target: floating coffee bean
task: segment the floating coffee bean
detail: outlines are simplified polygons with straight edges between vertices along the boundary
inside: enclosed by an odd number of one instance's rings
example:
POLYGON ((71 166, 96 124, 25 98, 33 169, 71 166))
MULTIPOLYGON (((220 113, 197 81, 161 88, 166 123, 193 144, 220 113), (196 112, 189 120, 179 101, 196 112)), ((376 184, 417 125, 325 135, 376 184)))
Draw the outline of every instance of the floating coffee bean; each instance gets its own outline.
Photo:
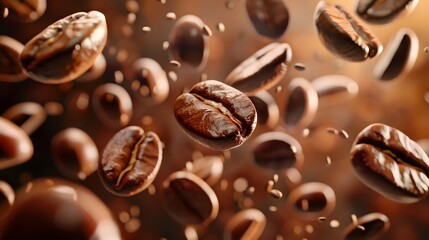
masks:
POLYGON ((378 40, 364 23, 347 11, 338 5, 332 5, 324 1, 320 1, 315 10, 314 19, 320 40, 328 50, 346 60, 351 61, 363 61, 367 59, 372 58, 379 54, 382 50, 382 46, 378 40))
POLYGON ((0 180, 0 220, 4 217, 5 217, 12 207, 14 203, 15 199, 15 193, 13 189, 9 184, 5 182, 0 180))
POLYGON ((196 16, 192 15, 186 15, 177 20, 171 31, 169 35, 169 46, 168 50, 170 59, 177 61, 182 64, 188 64, 194 68, 203 68, 207 61, 209 52, 208 43, 208 37, 203 33, 203 29, 205 25, 203 21, 196 16))
POLYGON ((127 91, 122 87, 116 84, 111 83, 107 83, 99 86, 96 88, 92 96, 92 101, 93 107, 99 118, 102 122, 112 127, 123 126, 127 125, 131 119, 133 112, 132 100, 127 91))
POLYGON ((23 163, 29 160, 32 156, 34 151, 32 142, 27 134, 19 127, 8 120, 0 116, 0 170, 19 164, 23 163))
POLYGON ((391 22, 401 15, 406 15, 413 11, 417 4, 419 0, 359 0, 359 1, 356 7, 356 12, 361 18, 370 23, 377 24, 385 24, 391 22))
POLYGON ((390 222, 387 216, 381 213, 371 213, 358 218, 356 223, 350 224, 343 232, 343 236, 345 240, 355 240, 376 239, 380 239, 381 236, 387 232, 390 227, 390 222), (362 226, 364 228, 359 228, 358 226, 362 226))
POLYGON ((289 84, 287 90, 287 102, 285 108, 284 119, 285 123, 288 128, 303 128, 308 126, 314 118, 317 111, 318 105, 318 98, 317 93, 310 82, 303 78, 294 78, 289 84))
POLYGON ((277 124, 279 119, 279 109, 277 104, 274 98, 266 91, 259 91, 254 95, 249 97, 252 102, 254 105, 257 111, 257 120, 258 124, 266 125, 270 128, 274 128, 277 124))
POLYGON ((213 156, 206 156, 199 158, 192 163, 192 168, 190 172, 201 178, 203 180, 209 185, 212 186, 217 183, 220 178, 221 178, 223 171, 223 159, 221 156, 215 155, 211 155, 213 156))
POLYGON ((266 224, 266 218, 264 214, 260 210, 251 208, 250 209, 246 209, 236 213, 233 217, 228 220, 224 233, 224 240, 232 240, 245 239, 254 240, 259 239, 263 232, 265 228, 266 224))
POLYGON ((281 37, 286 30, 289 20, 289 14, 288 10, 286 6, 282 0, 246 0, 246 7, 247 13, 254 27, 259 34, 268 37, 273 38, 277 38, 281 37))
POLYGON ((70 15, 52 24, 28 42, 25 46, 20 56, 21 64, 26 74, 32 79, 43 83, 56 84, 62 83, 74 80, 86 72, 93 64, 95 60, 104 48, 107 38, 107 30, 105 16, 101 13, 96 11, 92 11, 88 13, 81 12, 70 15))
POLYGON ((168 96, 169 92, 169 85, 166 73, 156 61, 150 58, 141 58, 136 61, 133 66, 132 75, 130 79, 131 81, 131 89, 135 92, 137 96, 145 100, 149 100, 150 102, 155 104, 163 102, 168 96))
POLYGON ((22 69, 20 63, 19 56, 24 47, 22 44, 14 39, 7 36, 0 36, 0 81, 9 82, 14 82, 21 81, 27 78, 22 69))
POLYGON ((99 54, 96 58, 93 65, 82 75, 78 78, 77 77, 76 81, 81 82, 87 82, 95 80, 101 77, 104 73, 106 69, 106 60, 103 54, 99 54))
POLYGON ((369 187, 382 195, 394 201, 402 203, 412 203, 420 200, 427 196, 429 191, 429 159, 421 147, 402 132, 385 124, 377 123, 370 125, 361 131, 356 138, 353 146, 351 150, 351 160, 356 174, 359 179, 369 187))
POLYGON ((319 99, 319 106, 327 106, 339 103, 357 96, 359 91, 359 87, 357 83, 352 79, 346 76, 342 75, 326 75, 313 80, 311 83, 316 91, 319 99))
POLYGON ((189 93, 184 93, 177 98, 174 105, 174 113, 177 121, 188 135, 194 140, 207 147, 217 150, 226 150, 240 146, 251 134, 255 129, 257 120, 256 110, 250 99, 241 92, 236 89, 218 81, 212 80, 197 83, 193 86, 189 93))
POLYGON ((285 43, 278 43, 274 42, 266 46, 259 50, 240 64, 234 69, 231 72, 226 78, 225 83, 241 91, 247 95, 253 95, 257 92, 263 90, 267 90, 279 83, 285 75, 292 56, 292 51, 289 45, 285 43))
POLYGON ((40 104, 33 102, 23 102, 13 106, 5 111, 2 116, 15 124, 21 128, 26 134, 30 135, 43 124, 46 118, 46 113, 44 109, 40 104))
POLYGON ((145 133, 140 127, 134 126, 130 126, 121 130, 113 136, 104 149, 100 160, 98 169, 99 175, 106 189, 112 193, 119 196, 133 196, 145 190, 154 180, 161 166, 163 152, 161 141, 155 133, 151 132, 145 133))
POLYGON ((297 140, 291 136, 285 133, 281 132, 267 132, 260 135, 253 140, 252 145, 252 152, 254 157, 254 161, 259 165, 263 167, 270 168, 276 170, 294 167, 299 167, 303 164, 304 158, 303 152, 301 146, 297 140))
POLYGON ((410 71, 414 65, 418 55, 419 49, 419 42, 417 37, 415 33, 410 29, 403 29, 399 30, 397 34, 391 39, 380 58, 378 59, 373 71, 375 78, 386 81, 405 77, 410 71))
POLYGON ((51 151, 54 162, 62 174, 68 177, 84 180, 88 176, 97 170, 99 157, 98 150, 94 142, 86 132, 76 128, 68 128, 61 131, 54 136, 51 143, 51 151))
POLYGON ((38 19, 45 13, 46 7, 46 0, 2 0, 3 5, 9 9, 9 13, 8 17, 14 20, 25 23, 32 22, 38 19))
POLYGON ((215 193, 208 184, 194 174, 188 172, 180 171, 172 174, 163 182, 164 201, 164 205, 167 211, 172 218, 183 225, 209 223, 217 217, 219 209, 219 203, 215 193))

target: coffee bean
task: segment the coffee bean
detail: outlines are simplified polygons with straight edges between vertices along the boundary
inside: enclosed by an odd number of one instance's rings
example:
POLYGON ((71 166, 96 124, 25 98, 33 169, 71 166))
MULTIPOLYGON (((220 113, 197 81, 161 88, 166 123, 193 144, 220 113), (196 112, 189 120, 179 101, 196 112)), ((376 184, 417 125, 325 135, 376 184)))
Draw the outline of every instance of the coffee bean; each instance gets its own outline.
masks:
POLYGON ((381 213, 375 213, 371 213, 358 218, 356 223, 350 224, 343 232, 343 239, 348 240, 354 240, 375 239, 379 239, 389 230, 390 226, 390 222, 387 216, 381 213))
POLYGON ((161 165, 163 153, 161 141, 155 133, 151 132, 145 133, 140 127, 134 126, 130 126, 121 130, 115 134, 105 147, 102 154, 98 169, 99 175, 106 189, 112 193, 119 196, 133 196, 145 190, 154 180, 158 172, 161 165))
POLYGON ((391 22, 397 18, 402 15, 406 15, 413 11, 417 4, 418 0, 360 0, 356 6, 356 12, 361 18, 370 23, 377 24, 385 24, 391 22))
POLYGON ((184 130, 192 139, 209 148, 217 150, 226 150, 240 146, 252 133, 256 126, 257 119, 256 110, 250 99, 241 92, 234 88, 215 80, 209 80, 195 84, 189 93, 184 93, 177 98, 174 105, 174 113, 177 121, 184 130))
POLYGON ((6 119, 0 116, 0 170, 3 169, 26 162, 33 156, 33 151, 34 151, 32 142, 28 136, 23 130, 13 123, 6 119))
POLYGON ((274 98, 266 91, 259 91, 254 95, 249 97, 252 102, 254 105, 257 111, 257 123, 260 125, 265 125, 270 128, 272 129, 277 125, 279 118, 279 109, 277 104, 274 98))
POLYGON ((272 131, 274 132, 266 132, 260 135, 253 140, 251 149, 253 154, 255 163, 263 167, 272 169, 276 170, 289 168, 294 167, 299 167, 303 164, 304 158, 302 148, 298 141, 294 138, 286 133, 272 131))
POLYGON ((124 126, 128 124, 131 119, 133 112, 133 108, 132 101, 127 91, 119 85, 112 83, 106 83, 108 84, 99 85, 95 90, 92 96, 92 103, 94 110, 101 121, 106 124, 113 127, 124 126))
POLYGON ((9 82, 16 82, 24 80, 27 78, 22 69, 20 65, 19 56, 24 46, 19 42, 14 39, 7 36, 0 36, 0 81, 9 82))
POLYGON ((99 54, 96 58, 93 65, 82 75, 80 77, 75 80, 78 82, 88 82, 96 80, 100 78, 104 73, 107 65, 106 60, 103 54, 99 54))
POLYGON ((314 79, 311 83, 316 91, 319 99, 319 106, 330 106, 338 104, 353 98, 357 96, 359 91, 359 87, 357 83, 352 79, 346 76, 342 75, 326 75, 314 79))
POLYGON ((287 90, 287 102, 285 107, 284 120, 287 128, 304 128, 308 126, 314 118, 316 114, 318 106, 318 98, 317 93, 310 82, 303 78, 294 78, 289 84, 287 90))
POLYGON ((107 29, 105 17, 102 13, 96 11, 92 11, 88 13, 80 12, 68 16, 52 24, 28 42, 25 46, 20 56, 21 64, 26 74, 32 79, 43 83, 56 84, 72 81, 86 72, 93 64, 96 58, 104 48, 107 38, 107 29))
POLYGON ((67 128, 57 133, 53 138, 51 142, 51 151, 53 160, 60 172, 66 176, 71 178, 83 180, 88 176, 97 170, 99 157, 98 149, 91 137, 85 132, 76 128, 67 128))
POLYGON ((282 0, 246 0, 246 7, 247 13, 254 27, 259 34, 271 38, 278 38, 282 36, 286 30, 288 25, 289 19, 289 13, 287 8, 285 4, 282 0))
POLYGON ((32 22, 38 19, 45 13, 46 7, 46 0, 2 0, 3 5, 9 9, 9 13, 8 17, 16 21, 27 23, 32 22))
POLYGON ((346 60, 351 61, 363 61, 367 59, 372 58, 379 54, 382 50, 382 46, 379 41, 365 24, 342 7, 339 5, 333 5, 324 1, 320 1, 315 10, 314 16, 314 20, 320 40, 328 50, 346 60))
POLYGON ((192 168, 190 172, 201 178, 203 180, 210 186, 212 186, 218 182, 222 176, 223 172, 223 158, 220 156, 216 155, 212 155, 210 156, 206 156, 199 158, 192 163, 192 168))
POLYGON ((292 51, 289 45, 285 43, 278 43, 274 42, 266 46, 259 50, 240 64, 229 73, 224 82, 241 91, 247 95, 253 95, 257 92, 263 90, 267 90, 275 86, 282 80, 286 73, 287 69, 292 57, 292 51))
POLYGON ((203 31, 205 25, 203 21, 196 16, 192 15, 186 15, 177 20, 171 31, 169 35, 169 47, 168 49, 170 60, 175 60, 183 64, 191 65, 191 67, 199 69, 204 67, 207 61, 209 52, 207 35, 204 34, 203 31))
POLYGON ((33 102, 22 102, 11 107, 4 112, 2 116, 15 124, 21 128, 26 134, 30 135, 36 130, 44 123, 46 118, 46 114, 44 108, 40 104, 33 102))
POLYGON ((376 123, 368 126, 360 132, 356 138, 351 150, 351 161, 357 177, 365 184, 372 189, 391 200, 402 203, 411 203, 419 201, 428 195, 429 189, 429 159, 421 147, 402 132, 385 124, 376 123))
POLYGON ((12 208, 15 201, 15 193, 12 187, 6 182, 0 180, 0 220, 4 218, 12 208))
POLYGON ((263 232, 265 228, 266 224, 266 218, 264 214, 258 209, 251 208, 247 209, 241 211, 237 213, 229 219, 226 225, 224 233, 224 239, 227 240, 250 239, 259 239, 263 232))
POLYGON ((378 60, 373 70, 373 74, 377 79, 385 81, 402 78, 406 77, 411 70, 415 63, 418 55, 419 49, 419 43, 418 38, 414 32, 410 29, 404 28, 397 32, 395 36, 391 39, 383 53, 378 60))
POLYGON ((163 183, 164 205, 169 215, 178 222, 184 225, 209 223, 217 217, 219 209, 219 203, 215 193, 206 182, 190 172, 179 171, 171 174, 163 183))

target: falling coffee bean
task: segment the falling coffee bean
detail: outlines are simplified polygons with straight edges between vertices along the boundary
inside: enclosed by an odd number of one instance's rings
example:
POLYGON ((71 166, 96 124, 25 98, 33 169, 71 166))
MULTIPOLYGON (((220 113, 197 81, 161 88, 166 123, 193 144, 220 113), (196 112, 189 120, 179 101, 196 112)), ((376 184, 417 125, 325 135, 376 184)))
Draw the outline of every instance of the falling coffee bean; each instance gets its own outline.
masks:
POLYGON ((266 91, 259 91, 254 95, 249 97, 252 102, 254 105, 257 111, 257 119, 258 125, 265 125, 270 128, 273 129, 277 124, 279 120, 279 108, 275 100, 271 95, 271 94, 266 91))
POLYGON ((226 225, 224 232, 224 238, 222 239, 229 240, 249 239, 253 240, 260 239, 261 236, 265 228, 266 224, 266 218, 264 214, 260 210, 252 208, 248 208, 237 213, 229 219, 226 225))
POLYGON ((218 182, 222 176, 223 172, 223 159, 221 156, 217 155, 212 155, 208 156, 205 156, 197 159, 193 162, 192 163, 192 168, 191 172, 205 181, 208 185, 212 186, 218 182))
POLYGON ((314 79, 311 83, 316 91, 318 96, 319 102, 319 106, 329 106, 338 104, 345 101, 353 98, 357 96, 359 91, 359 87, 357 83, 352 79, 346 76, 342 75, 326 75, 314 79))
POLYGON ((396 19, 401 15, 406 15, 412 12, 415 8, 419 0, 359 0, 359 1, 356 7, 356 12, 361 18, 370 23, 377 24, 385 24, 391 22, 396 19))
POLYGON ((2 0, 2 4, 9 10, 8 18, 21 22, 26 23, 32 22, 38 19, 45 13, 46 7, 46 0, 2 0))
POLYGON ((24 47, 21 43, 14 39, 7 36, 0 35, 0 81, 7 82, 16 82, 21 81, 26 79, 28 77, 24 73, 20 65, 19 55, 22 51, 24 47))
POLYGON ((17 125, 29 135, 30 135, 42 125, 45 121, 47 115, 44 109, 40 104, 33 102, 22 102, 11 107, 5 111, 2 115, 5 118, 17 125))
POLYGON ((389 218, 385 215, 381 213, 375 213, 371 213, 358 218, 356 223, 353 223, 346 227, 343 232, 343 239, 348 240, 354 240, 375 239, 379 239, 388 231, 390 227, 390 223, 389 218), (359 228, 360 225, 363 228, 359 228))

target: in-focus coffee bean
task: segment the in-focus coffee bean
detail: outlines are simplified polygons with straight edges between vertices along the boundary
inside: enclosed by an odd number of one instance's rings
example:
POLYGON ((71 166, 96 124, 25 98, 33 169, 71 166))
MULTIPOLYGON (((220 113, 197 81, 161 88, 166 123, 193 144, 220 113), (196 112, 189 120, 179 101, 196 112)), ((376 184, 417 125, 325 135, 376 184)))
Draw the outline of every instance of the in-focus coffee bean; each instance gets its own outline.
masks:
POLYGON ((363 61, 367 59, 372 58, 379 54, 382 50, 382 45, 368 27, 356 17, 339 5, 333 5, 324 1, 320 1, 315 10, 314 15, 314 21, 320 40, 328 50, 346 60, 351 61, 363 61))
POLYGON ((244 239, 255 240, 260 238, 265 228, 266 224, 266 218, 264 214, 260 210, 253 208, 242 210, 230 218, 227 223, 224 232, 224 238, 222 239, 229 240, 235 240, 244 239))
POLYGON ((184 130, 192 139, 209 148, 217 150, 226 150, 240 146, 252 133, 256 127, 257 119, 256 109, 250 99, 241 92, 234 88, 215 80, 209 80, 195 84, 190 91, 179 96, 174 103, 174 113, 177 121, 184 130))
POLYGON ((2 115, 2 116, 15 124, 21 128, 26 134, 30 135, 42 125, 45 121, 47 115, 44 109, 40 104, 33 102, 23 102, 15 105, 6 110, 2 115))
POLYGON ((402 15, 406 15, 412 12, 415 8, 419 0, 359 0, 356 6, 356 12, 361 18, 370 23, 375 24, 385 24, 391 22, 397 18, 402 15))
POLYGON ((356 138, 351 150, 351 160, 355 173, 360 180, 369 187, 387 198, 394 201, 402 203, 411 203, 419 201, 428 195, 429 189, 429 158, 420 146, 399 130, 384 124, 379 123, 375 123, 368 126, 359 133, 356 138))
POLYGON ((223 172, 224 165, 223 162, 223 157, 222 157, 218 155, 208 155, 210 156, 206 156, 199 158, 192 162, 192 168, 190 172, 201 178, 203 180, 210 186, 212 186, 218 182, 222 176, 223 172))
POLYGON ((15 192, 13 189, 7 182, 3 181, 0 180, 0 220, 4 218, 12 208, 15 201, 15 192))
POLYGON ((52 84, 58 84, 74 80, 86 72, 92 65, 105 46, 107 39, 107 29, 105 16, 101 13, 97 11, 92 11, 88 13, 80 12, 68 16, 50 25, 26 44, 20 56, 21 64, 26 74, 32 79, 43 83, 52 84))
POLYGON ((353 98, 357 96, 359 91, 359 87, 357 83, 352 79, 347 76, 343 75, 326 75, 314 79, 311 83, 316 91, 319 99, 319 106, 332 106, 353 98))
POLYGON ((9 82, 16 82, 21 81, 26 79, 28 77, 24 73, 20 65, 19 56, 24 47, 21 43, 14 39, 4 35, 0 35, 0 81, 9 82))
POLYGON ((283 0, 246 0, 246 7, 247 13, 254 27, 259 34, 271 38, 278 38, 282 36, 286 30, 289 22, 289 13, 287 8, 283 0))
POLYGON ((46 7, 46 0, 2 0, 2 4, 9 10, 8 18, 21 22, 26 23, 32 22, 38 19, 45 13, 46 7))
POLYGON ((163 156, 162 143, 158 136, 153 132, 145 132, 142 128, 135 126, 128 126, 115 134, 105 147, 102 153, 98 168, 99 175, 106 189, 112 193, 119 196, 133 196, 145 190, 155 179, 160 168, 163 156))
POLYGON ((265 125, 270 128, 273 129, 277 124, 279 120, 279 108, 275 100, 271 95, 271 94, 266 91, 259 91, 254 95, 249 97, 252 102, 254 105, 257 111, 257 121, 258 125, 265 125))
POLYGON ((259 91, 263 90, 267 90, 273 87, 281 81, 285 75, 292 58, 292 51, 289 45, 285 43, 278 43, 274 42, 262 48, 241 63, 229 73, 225 80, 225 83, 241 91, 249 96, 254 94, 259 91))
POLYGON ((356 223, 352 223, 344 229, 343 234, 343 239, 348 240, 356 240, 375 239, 379 239, 389 230, 390 226, 390 222, 388 217, 381 213, 375 212, 373 213, 367 214, 358 218, 356 223))

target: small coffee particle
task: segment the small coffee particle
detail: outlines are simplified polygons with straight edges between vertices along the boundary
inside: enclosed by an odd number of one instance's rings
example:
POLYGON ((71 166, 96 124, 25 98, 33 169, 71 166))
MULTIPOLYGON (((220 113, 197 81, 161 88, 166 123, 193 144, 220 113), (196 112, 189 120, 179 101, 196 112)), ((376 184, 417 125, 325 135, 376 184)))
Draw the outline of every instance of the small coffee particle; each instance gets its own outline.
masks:
POLYGON ((216 27, 219 32, 224 32, 225 30, 225 25, 221 22, 217 24, 216 27))
POLYGON ((175 20, 176 18, 176 14, 173 12, 169 12, 166 14, 166 18, 169 20, 175 20))
POLYGON ((319 222, 323 222, 327 220, 327 218, 325 217, 319 217, 318 220, 319 222))
POLYGON ((356 215, 354 214, 351 215, 352 222, 354 225, 358 225, 358 220, 356 215))
POLYGON ((296 63, 294 66, 297 71, 304 71, 306 68, 306 66, 302 63, 296 63))
POLYGON ((248 183, 247 179, 243 178, 239 178, 235 180, 233 184, 233 187, 236 192, 244 192, 248 187, 248 183))
POLYGON ((278 199, 282 198, 283 197, 283 193, 280 191, 276 189, 272 189, 270 192, 270 195, 275 198, 278 199))
POLYGON ((338 133, 340 132, 336 129, 331 127, 327 127, 329 128, 326 128, 326 131, 331 134, 336 135, 340 134, 338 133))
POLYGON ((330 227, 333 228, 338 228, 340 226, 340 222, 337 220, 331 220, 330 223, 330 227))
POLYGON ((359 225, 356 227, 362 231, 366 231, 365 230, 364 226, 360 225, 359 225))
POLYGON ((168 41, 164 41, 162 45, 162 48, 164 51, 168 49, 169 45, 169 42, 168 41))
POLYGON ((142 29, 143 32, 147 33, 151 31, 151 28, 148 26, 143 26, 142 29))
POLYGON ((171 60, 170 63, 172 66, 179 68, 181 65, 179 61, 175 60, 171 60))
POLYGON ((309 204, 307 200, 305 199, 304 198, 301 202, 301 209, 304 211, 308 211, 309 207, 309 204))
POLYGON ((277 210, 278 210, 276 206, 269 206, 269 208, 268 208, 270 212, 277 212, 277 210))
POLYGON ((346 131, 342 129, 341 131, 340 129, 339 136, 342 137, 344 139, 349 139, 349 135, 346 131))
POLYGON ((330 166, 332 164, 331 159, 329 156, 326 156, 326 166, 330 166))
POLYGON ((175 72, 171 71, 169 71, 168 74, 169 79, 173 82, 176 82, 178 77, 177 78, 177 74, 175 72))
POLYGON ((267 192, 271 192, 273 188, 274 183, 275 182, 271 180, 269 181, 268 182, 266 186, 266 190, 267 192))

